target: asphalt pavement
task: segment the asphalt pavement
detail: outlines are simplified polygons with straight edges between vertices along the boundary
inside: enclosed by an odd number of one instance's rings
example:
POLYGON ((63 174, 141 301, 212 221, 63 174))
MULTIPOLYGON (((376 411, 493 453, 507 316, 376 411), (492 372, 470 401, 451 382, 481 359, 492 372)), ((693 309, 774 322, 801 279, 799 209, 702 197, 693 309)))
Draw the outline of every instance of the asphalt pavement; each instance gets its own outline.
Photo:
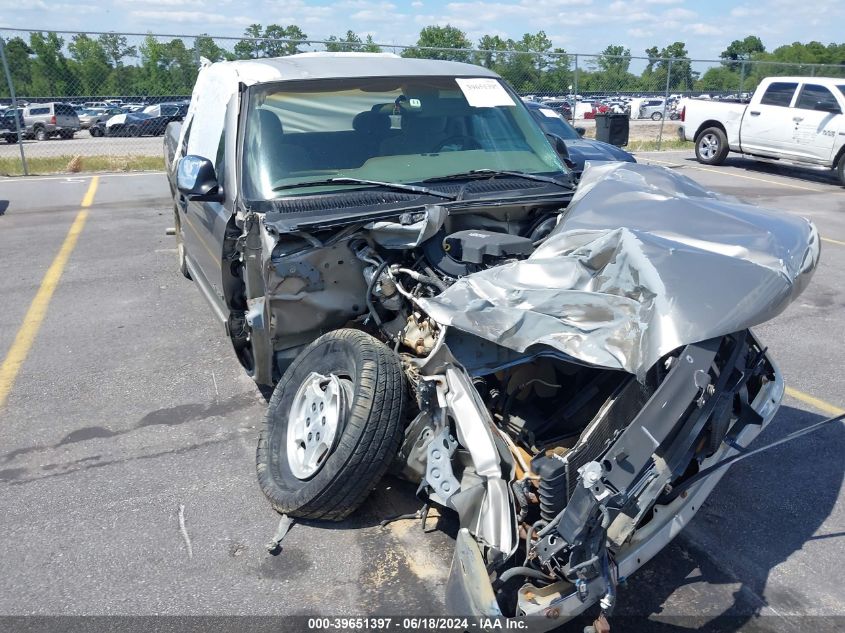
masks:
MULTIPOLYGON (((164 235, 173 218, 163 174, 91 176, 0 180, 0 243, 6 264, 0 283, 0 363, 17 353, 20 363, 0 411, 0 561, 0 615, 44 614, 143 615, 442 614, 443 598, 456 523, 450 515, 430 520, 427 533, 413 520, 378 526, 381 519, 418 508, 411 486, 391 478, 383 480, 359 512, 342 524, 295 523, 279 555, 270 557, 265 548, 279 521, 256 486, 253 452, 266 401, 242 371, 197 289, 177 271, 174 238, 164 235), (67 261, 59 277, 52 263, 64 253, 67 261), (72 226, 79 237, 68 253, 67 239, 72 226), (44 281, 55 282, 45 304, 44 281), (86 197, 90 203, 80 225, 80 210, 86 197)), ((721 614, 718 631, 796 631, 813 616, 841 616, 845 624, 843 480, 845 429, 840 425, 738 464, 730 470, 688 529, 626 584, 619 597, 619 615, 683 618, 662 630, 687 631, 721 614)), ((756 329, 792 389, 776 419, 757 443, 777 438, 845 406, 842 390, 845 312, 845 192, 829 175, 765 166, 735 158, 717 169, 697 165, 686 152, 639 155, 679 170, 708 187, 756 204, 811 217, 824 237, 821 263, 809 288, 783 315, 756 329)))

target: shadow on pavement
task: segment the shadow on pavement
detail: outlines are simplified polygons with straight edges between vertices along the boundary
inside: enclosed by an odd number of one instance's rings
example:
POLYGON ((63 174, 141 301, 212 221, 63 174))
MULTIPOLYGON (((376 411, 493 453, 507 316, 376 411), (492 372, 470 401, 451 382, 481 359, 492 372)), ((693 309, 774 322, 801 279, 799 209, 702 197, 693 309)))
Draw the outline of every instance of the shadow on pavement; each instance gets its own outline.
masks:
MULTIPOLYGON (((724 162, 722 166, 737 168, 752 173, 763 175, 773 175, 780 176, 828 185, 840 185, 835 171, 828 169, 821 170, 797 166, 787 163, 772 162, 757 160, 748 157, 729 155, 724 162)), ((692 156, 685 160, 697 164, 696 158, 692 156)))

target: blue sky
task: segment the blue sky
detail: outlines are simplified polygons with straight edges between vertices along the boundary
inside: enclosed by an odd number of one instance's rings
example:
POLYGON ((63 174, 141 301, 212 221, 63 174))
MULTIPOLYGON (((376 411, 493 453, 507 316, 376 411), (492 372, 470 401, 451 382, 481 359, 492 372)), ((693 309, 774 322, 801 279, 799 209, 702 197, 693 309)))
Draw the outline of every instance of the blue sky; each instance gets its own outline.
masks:
POLYGON ((451 24, 465 31, 474 42, 485 33, 518 39, 523 33, 544 30, 556 45, 571 52, 598 53, 608 44, 622 44, 639 56, 650 45, 663 46, 677 40, 685 41, 692 58, 713 59, 731 40, 758 33, 769 50, 781 44, 815 39, 826 43, 845 39, 842 29, 845 18, 845 0, 815 0, 803 3, 795 0, 749 0, 734 2, 723 0, 501 0, 414 0, 406 3, 396 0, 185 0, 91 0, 0 0, 0 26, 30 29, 102 30, 196 34, 240 35, 246 25, 253 23, 297 24, 312 38, 319 39, 351 29, 362 35, 371 34, 378 43, 414 43, 421 27, 430 24, 451 24))

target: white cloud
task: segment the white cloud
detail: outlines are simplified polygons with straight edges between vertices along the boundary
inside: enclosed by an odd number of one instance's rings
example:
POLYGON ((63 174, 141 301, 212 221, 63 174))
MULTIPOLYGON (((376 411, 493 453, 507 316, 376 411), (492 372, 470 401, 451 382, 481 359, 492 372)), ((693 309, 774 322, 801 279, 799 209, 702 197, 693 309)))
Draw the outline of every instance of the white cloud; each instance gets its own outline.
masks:
POLYGON ((736 18, 740 18, 761 15, 765 13, 764 9, 758 8, 752 8, 745 5, 741 5, 734 8, 730 11, 730 16, 736 18))
POLYGON ((230 16, 219 14, 202 13, 193 11, 174 11, 136 10, 130 12, 130 16, 136 18, 146 20, 155 20, 159 23, 165 23, 170 22, 188 24, 201 24, 205 23, 218 24, 233 24, 245 26, 257 22, 257 19, 241 16, 230 16))
POLYGON ((689 20, 698 17, 698 14, 694 11, 682 8, 674 8, 665 12, 663 15, 665 19, 674 20, 689 20))
POLYGON ((724 29, 718 27, 708 23, 693 23, 688 25, 684 29, 684 31, 693 33, 697 35, 723 35, 724 29))
POLYGON ((349 17, 356 21, 372 23, 384 22, 395 23, 406 19, 406 15, 387 11, 382 11, 371 9, 367 9, 356 12, 349 17))
POLYGON ((634 27, 627 30, 627 34, 632 37, 637 38, 650 38, 654 36, 654 32, 650 30, 638 27, 634 27))

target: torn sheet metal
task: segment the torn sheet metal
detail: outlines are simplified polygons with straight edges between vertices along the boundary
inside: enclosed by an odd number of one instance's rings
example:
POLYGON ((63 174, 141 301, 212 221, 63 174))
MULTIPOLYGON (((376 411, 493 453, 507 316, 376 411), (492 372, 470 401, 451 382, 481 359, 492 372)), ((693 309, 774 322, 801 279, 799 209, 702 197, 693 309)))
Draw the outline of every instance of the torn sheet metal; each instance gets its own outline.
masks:
POLYGON ((586 169, 572 203, 548 239, 528 258, 463 277, 439 296, 419 302, 435 320, 520 352, 536 345, 547 345, 581 361, 642 376, 660 357, 678 347, 754 326, 776 316, 805 289, 820 258, 820 240, 815 226, 804 218, 743 204, 708 192, 686 177, 666 168, 630 163, 602 163, 586 169))

